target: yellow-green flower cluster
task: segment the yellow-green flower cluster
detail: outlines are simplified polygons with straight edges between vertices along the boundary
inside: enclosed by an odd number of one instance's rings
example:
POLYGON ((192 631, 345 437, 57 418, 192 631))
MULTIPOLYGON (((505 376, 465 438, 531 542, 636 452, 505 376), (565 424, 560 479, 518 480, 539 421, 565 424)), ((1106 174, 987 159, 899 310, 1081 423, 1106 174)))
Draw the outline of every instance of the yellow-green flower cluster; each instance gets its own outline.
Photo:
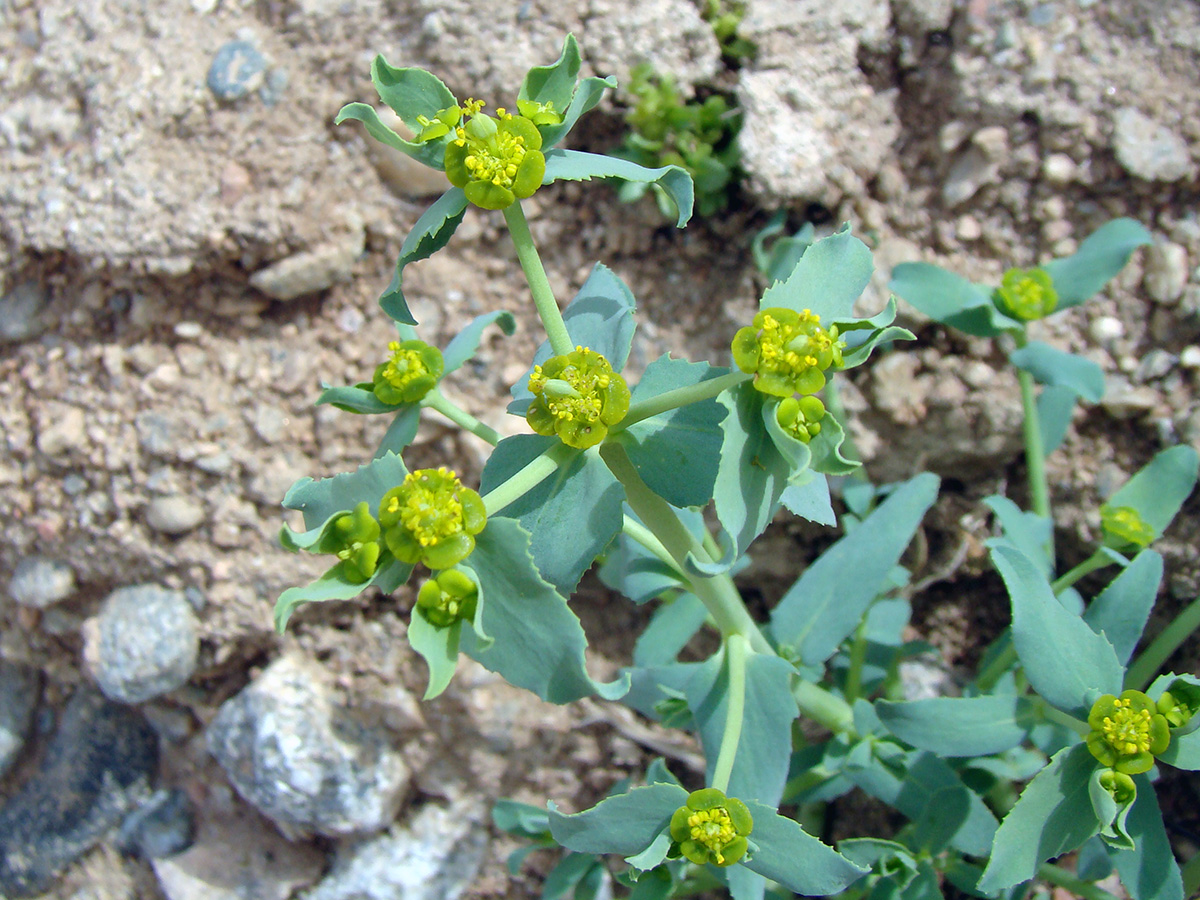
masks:
POLYGON ((378 365, 373 375, 372 392, 381 402, 391 405, 418 402, 436 386, 444 371, 444 360, 440 350, 419 340, 409 340, 402 342, 391 341, 388 346, 391 356, 387 361, 378 365))
POLYGON ((1086 736, 1086 744, 1092 755, 1105 766, 1125 775, 1133 775, 1147 771, 1154 765, 1154 758, 1166 750, 1170 741, 1170 725, 1154 701, 1140 691, 1126 690, 1119 697, 1109 694, 1104 695, 1095 702, 1088 716, 1088 724, 1092 731, 1086 736))
POLYGON ((432 624, 439 627, 447 627, 461 620, 470 620, 474 617, 478 600, 478 587, 468 575, 455 568, 441 572, 425 582, 419 590, 416 603, 418 611, 432 624))
POLYGON ((421 132, 422 138, 428 131, 432 139, 446 135, 452 127, 454 138, 447 143, 444 161, 445 171, 450 183, 463 189, 469 201, 482 208, 496 210, 504 209, 517 200, 529 197, 540 187, 545 173, 545 157, 541 151, 542 138, 534 121, 556 116, 552 108, 526 101, 526 108, 535 116, 532 120, 523 114, 514 116, 502 108, 497 109, 495 118, 482 113, 483 102, 469 99, 464 106, 441 111, 421 132))
POLYGON ((1033 321, 1044 317, 1054 311, 1057 305, 1058 299, 1050 274, 1043 269, 1037 268, 1025 270, 1014 268, 1007 271, 1003 277, 1000 287, 995 291, 995 299, 1000 309, 1011 317, 1023 321, 1033 321))
POLYGON ((463 486, 454 473, 443 467, 436 469, 425 469, 412 471, 401 485, 387 492, 380 501, 379 518, 385 544, 398 560, 411 564, 421 563, 434 570, 448 569, 469 555, 475 546, 475 536, 482 531, 486 522, 485 507, 478 493, 463 486))
POLYGON ((815 396, 788 397, 780 403, 776 411, 776 419, 781 428, 790 436, 803 443, 807 443, 821 431, 820 423, 826 412, 823 403, 815 396))
POLYGON ((1100 510, 1104 546, 1121 551, 1142 550, 1154 541, 1155 535, 1154 529, 1144 521, 1137 510, 1132 507, 1120 506, 1114 507, 1104 503, 1100 510))
POLYGON ((371 515, 366 501, 359 503, 353 510, 335 519, 323 538, 318 549, 322 552, 333 553, 339 560, 339 568, 346 581, 358 584, 366 582, 375 573, 381 551, 379 540, 381 532, 379 524, 371 515))
POLYGON ((631 395, 626 382, 613 368, 604 356, 586 347, 577 346, 575 350, 565 355, 553 357, 535 368, 527 385, 534 398, 526 413, 526 419, 535 433, 547 436, 557 436, 568 446, 583 449, 599 444, 607 435, 609 427, 620 421, 629 410, 631 395))
POLYGON ((685 804, 675 811, 670 821, 669 831, 672 842, 671 856, 685 856, 690 861, 699 865, 710 863, 719 866, 730 866, 741 860, 748 848, 747 838, 753 829, 753 820, 748 808, 740 799, 729 797, 716 788, 706 788, 690 793, 685 804))

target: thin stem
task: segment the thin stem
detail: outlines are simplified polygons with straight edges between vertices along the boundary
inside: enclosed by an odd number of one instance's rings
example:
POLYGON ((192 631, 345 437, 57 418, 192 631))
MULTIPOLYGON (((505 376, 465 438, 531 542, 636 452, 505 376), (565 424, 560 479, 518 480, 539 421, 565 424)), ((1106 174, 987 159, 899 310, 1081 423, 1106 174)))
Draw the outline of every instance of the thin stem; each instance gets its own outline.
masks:
POLYGON ((1055 580, 1051 586, 1056 595, 1071 586, 1090 573, 1116 563, 1110 556, 1099 549, 1091 556, 1055 580))
POLYGON ((448 399, 436 386, 425 397, 422 401, 422 405, 438 412, 454 423, 485 441, 493 446, 499 443, 500 437, 499 433, 448 399))
POLYGON ((1064 726, 1081 735, 1087 735, 1091 729, 1085 722, 1043 702, 1041 702, 1041 715, 1047 721, 1064 726))
POLYGON ((704 604, 722 635, 743 634, 755 652, 772 655, 774 652, 751 617, 730 577, 725 573, 709 576, 689 572, 685 563, 689 554, 700 560, 712 560, 701 544, 682 523, 672 507, 645 485, 623 447, 616 443, 606 442, 600 447, 600 456, 625 489, 626 499, 635 513, 661 542, 681 571, 686 572, 689 587, 704 604))
POLYGON ((520 203, 516 201, 506 208, 503 212, 520 264, 525 275, 538 313, 545 329, 554 354, 560 356, 569 353, 574 347, 536 248, 520 203))
POLYGON ((1043 863, 1038 867, 1037 874, 1043 880, 1058 887, 1062 887, 1083 900, 1119 900, 1114 895, 1056 865, 1049 863, 1043 863))
POLYGON ((670 410, 715 397, 723 391, 751 379, 752 375, 737 371, 669 391, 633 405, 624 418, 612 430, 621 430, 643 420, 670 410))
POLYGON ((726 640, 726 646, 729 669, 729 682, 726 721, 717 758, 714 768, 711 786, 723 792, 727 791, 734 761, 742 731, 745 701, 747 641, 741 634, 732 634, 726 640))
MULTIPOLYGON (((1032 508, 1034 513, 1048 520, 1051 530, 1048 546, 1050 559, 1054 559, 1053 520, 1045 468, 1044 442, 1036 406, 1035 384, 1032 374, 1023 369, 1017 369, 1017 376, 1021 394, 1023 413, 1023 430, 1026 458, 1028 483, 1032 508)), ((1024 346, 1026 342, 1024 334, 1016 336, 1018 346, 1024 346)))
POLYGON ((866 616, 864 615, 857 628, 850 648, 849 665, 845 683, 844 694, 846 702, 852 705, 861 695, 862 673, 865 662, 867 648, 866 627, 866 616))
POLYGON ((1167 660, 1200 626, 1200 597, 1197 597, 1163 630, 1137 658, 1127 671, 1124 686, 1129 689, 1144 690, 1167 660))
POLYGON ((979 672, 975 679, 976 686, 983 691, 990 691, 1000 679, 1019 659, 1010 634, 1009 643, 995 654, 985 668, 979 672))
POLYGON ((577 451, 561 443, 556 443, 550 447, 501 484, 482 497, 487 515, 493 515, 517 500, 538 485, 562 465, 568 462, 577 451))
POLYGON ((848 703, 818 685, 800 678, 795 680, 792 686, 792 693, 798 704, 801 714, 818 723, 834 734, 845 734, 852 738, 858 736, 853 721, 853 710, 848 703))
POLYGON ((623 521, 623 530, 625 534, 650 552, 685 581, 687 576, 676 563, 669 552, 659 539, 647 528, 632 517, 625 515, 623 521))

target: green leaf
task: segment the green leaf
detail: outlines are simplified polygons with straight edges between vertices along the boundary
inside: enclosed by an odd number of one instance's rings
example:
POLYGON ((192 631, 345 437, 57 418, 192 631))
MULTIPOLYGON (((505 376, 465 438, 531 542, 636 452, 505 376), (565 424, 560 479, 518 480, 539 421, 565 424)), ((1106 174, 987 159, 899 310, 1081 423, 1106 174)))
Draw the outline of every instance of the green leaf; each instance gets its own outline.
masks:
POLYGON ((882 589, 925 514, 936 498, 939 484, 937 477, 924 472, 900 486, 855 529, 832 546, 800 576, 772 612, 770 630, 778 645, 793 648, 805 664, 816 664, 828 659, 854 629, 882 589))
POLYGON ((808 833, 794 820, 779 815, 772 807, 751 800, 746 802, 754 821, 751 838, 758 846, 757 852, 742 866, 796 893, 811 896, 823 896, 837 893, 857 881, 870 870, 857 865, 808 833))
POLYGON ((1196 730, 1189 733, 1183 734, 1176 731, 1172 734, 1170 743, 1166 751, 1158 756, 1162 761, 1177 768, 1194 771, 1200 771, 1200 730, 1196 730))
POLYGON ((380 298, 380 305, 389 316, 399 323, 415 325, 416 321, 409 310, 403 294, 403 270, 410 263, 427 258, 446 245, 461 222, 468 204, 465 194, 461 188, 453 187, 448 190, 422 214, 403 243, 391 281, 380 298))
MULTIPOLYGON (((380 97, 400 118, 414 134, 419 133, 424 126, 418 121, 421 116, 434 120, 438 112, 457 105, 457 99, 438 78, 425 70, 416 67, 398 68, 390 66, 381 54, 372 61, 371 73, 373 83, 380 97)), ((442 168, 440 158, 435 168, 442 168)), ((444 146, 437 148, 444 151, 444 146)))
POLYGON ((517 325, 514 316, 506 311, 496 311, 476 317, 452 339, 443 352, 444 368, 444 376, 456 370, 476 354, 483 332, 487 326, 496 323, 506 335, 512 336, 517 325))
POLYGON ((445 145, 441 142, 432 142, 422 143, 410 141, 402 137, 383 122, 374 107, 365 103, 356 102, 345 105, 335 117, 335 124, 340 124, 348 120, 359 121, 364 125, 370 137, 434 169, 444 170, 445 145))
POLYGON ((571 892, 575 900, 591 900, 595 895, 597 873, 603 879, 603 865, 594 855, 567 853, 547 875, 543 884, 542 900, 561 900, 571 892))
POLYGON ((425 660, 429 668, 429 681, 423 700, 429 700, 441 694, 449 684, 456 670, 463 622, 457 621, 447 627, 439 627, 431 624, 419 610, 414 608, 407 631, 408 640, 413 650, 425 660))
POLYGON ((1014 696, 984 696, 967 698, 933 698, 904 702, 877 701, 875 710, 881 721, 895 736, 915 747, 933 752, 944 757, 965 757, 984 756, 1002 752, 1017 746, 1025 739, 1034 719, 1034 708, 1026 698, 1014 696))
POLYGON ((398 407, 381 402, 371 390, 369 386, 326 386, 315 402, 315 405, 329 404, 348 412, 363 414, 378 414, 396 411, 398 407))
POLYGON ((993 511, 1001 527, 1003 538, 1019 550, 1031 561, 1038 565, 1040 571, 1048 578, 1053 575, 1053 564, 1047 553, 1051 538, 1051 527, 1048 520, 1034 513, 1024 511, 1009 499, 999 495, 990 495, 983 500, 984 504, 993 511))
POLYGON ((1023 330, 1023 324, 1001 313, 993 303, 991 291, 931 263, 902 263, 893 269, 889 289, 930 318, 969 334, 982 337, 993 337, 1008 331, 1023 330))
POLYGON ((639 606, 669 590, 682 588, 687 585, 674 568, 667 565, 639 544, 624 535, 620 535, 607 552, 598 572, 601 581, 612 590, 622 593, 639 606))
POLYGON ((1163 573, 1163 561, 1161 556, 1153 550, 1144 550, 1089 604, 1082 619, 1096 631, 1104 634, 1113 646, 1119 660, 1123 665, 1127 664, 1141 636, 1156 598, 1163 573))
POLYGON ((706 621, 708 613, 702 602, 692 594, 686 593, 660 606, 635 644, 633 660, 636 666, 644 667, 665 665, 674 662, 679 653, 706 621))
POLYGON ((527 73, 519 90, 518 98, 544 104, 549 103, 560 114, 566 110, 575 92, 578 73, 581 65, 581 58, 577 42, 573 34, 568 34, 564 40, 563 47, 559 58, 552 65, 532 67, 527 73))
POLYGON ((1027 786, 996 832, 989 862, 978 886, 981 892, 991 894, 1033 878, 1040 863, 1076 848, 1098 831, 1100 827, 1089 796, 1089 779, 1097 763, 1084 744, 1078 743, 1057 753, 1045 768, 1027 786))
POLYGON ((1095 698, 1104 693, 1120 694, 1124 670, 1107 638, 1096 633, 1078 616, 1067 610, 1055 596, 1044 576, 1025 555, 1013 547, 997 546, 991 552, 992 562, 1004 580, 1012 603, 1013 617, 1013 643, 1030 682, 1035 691, 1054 706, 1080 718, 1085 719, 1095 698))
MULTIPOLYGON (((582 575, 622 528, 624 491, 595 451, 577 452, 570 464, 561 466, 539 484, 495 514, 520 521, 523 528, 531 534, 533 559, 540 574, 566 596, 573 591, 582 575)), ((492 453, 482 473, 480 492, 485 495, 505 482, 532 460, 559 443, 558 438, 536 435, 519 435, 503 440, 492 453)))
POLYGON ((551 833, 557 842, 570 850, 583 853, 604 854, 613 853, 628 857, 641 853, 662 833, 667 830, 671 817, 678 808, 686 803, 688 792, 675 784, 657 783, 607 798, 589 810, 572 815, 562 814, 550 803, 549 822, 551 833))
POLYGON ((413 565, 401 563, 385 552, 373 576, 365 582, 349 582, 343 576, 341 563, 337 564, 317 579, 307 585, 289 588, 281 593, 274 608, 274 621, 277 632, 283 633, 294 609, 302 603, 352 599, 374 584, 386 593, 405 582, 412 570, 413 565))
MULTIPOLYGON (((792 722, 800 714, 789 684, 795 669, 779 657, 748 653, 742 733, 726 794, 746 801, 755 800, 774 806, 778 805, 787 776, 791 749, 792 722)), ((728 709, 729 674, 726 653, 722 651, 698 668, 684 690, 698 726, 706 757, 710 784, 724 732, 728 709)))
POLYGON ((836 526, 836 516, 832 507, 827 478, 823 474, 809 472, 810 477, 792 482, 784 490, 780 499, 782 504, 792 513, 813 522, 831 527, 836 526))
POLYGON ((594 178, 617 178, 629 182, 655 184, 663 190, 675 205, 677 212, 676 225, 682 228, 692 216, 694 192, 692 179, 685 169, 675 165, 653 168, 647 168, 630 161, 603 155, 570 150, 554 149, 545 153, 546 169, 542 184, 549 184, 559 180, 584 181, 594 178))
POLYGON ((773 285, 766 290, 760 302, 760 308, 783 307, 799 311, 806 309, 819 316, 823 326, 853 318, 853 306, 870 280, 873 269, 871 253, 863 242, 851 234, 847 225, 843 230, 814 242, 803 254, 786 280, 773 285))
POLYGON ((1184 894, 1182 878, 1163 824, 1163 820, 1154 788, 1146 774, 1133 776, 1137 789, 1136 799, 1125 823, 1134 848, 1110 853, 1123 883, 1133 900, 1183 900, 1184 894))
MULTIPOLYGON (((598 104, 606 89, 614 89, 618 86, 615 78, 609 76, 604 78, 588 77, 579 82, 560 124, 540 126, 539 130, 543 139, 543 151, 547 151, 562 141, 573 128, 579 119, 598 104)), ((549 152, 546 159, 549 161, 549 152)))
POLYGON ((390 453, 398 455, 412 443, 418 431, 421 407, 417 404, 409 404, 399 408, 395 416, 386 431, 375 454, 376 460, 390 453))
POLYGON ((469 558, 486 598, 482 618, 484 631, 494 642, 485 649, 473 629, 463 632, 462 650, 512 684, 526 689, 553 703, 565 703, 596 693, 609 700, 621 697, 628 689, 628 676, 606 684, 593 681, 585 669, 586 638, 579 622, 563 598, 538 573, 530 553, 530 536, 515 520, 493 516, 477 538, 475 549, 469 558))
POLYGON ((848 347, 843 354, 843 369, 853 368, 865 363, 876 348, 885 347, 898 340, 914 340, 915 336, 905 328, 891 325, 897 312, 897 306, 894 298, 889 298, 885 308, 872 317, 847 321, 843 319, 839 326, 847 341, 848 347), (864 336, 857 333, 870 328, 870 333, 864 336))
POLYGON ((1078 393, 1074 389, 1063 386, 1047 386, 1039 394, 1036 401, 1036 410, 1043 441, 1043 453, 1047 457, 1061 445, 1069 429, 1078 393))
POLYGON ((976 856, 986 855, 997 827, 995 818, 980 797, 967 789, 956 771, 934 754, 921 750, 906 752, 887 741, 861 741, 850 751, 842 771, 848 778, 867 793, 894 807, 915 822, 921 819, 935 798, 948 796, 943 792, 966 790, 967 803, 956 805, 958 814, 953 823, 942 822, 938 827, 953 832, 949 843, 962 852, 976 856))
MULTIPOLYGON (((703 506, 711 499, 719 462, 723 436, 721 425, 728 410, 713 398, 679 407, 636 423, 624 431, 620 439, 639 475, 654 492, 677 508, 703 506)), ((632 403, 636 404, 679 388, 695 385, 728 373, 727 369, 670 358, 666 354, 648 365, 642 378, 632 391, 632 403)))
POLYGON ((1120 218, 1106 223, 1084 240, 1073 255, 1049 262, 1042 267, 1049 273, 1058 296, 1057 309, 1065 309, 1079 304, 1090 298, 1122 270, 1135 250, 1152 242, 1151 235, 1140 223, 1128 218, 1120 218))
POLYGON ((1040 341, 1030 341, 1024 346, 1010 353, 1010 361, 1019 368, 1029 372, 1041 384, 1069 388, 1080 397, 1094 403, 1101 399, 1105 390, 1104 374, 1099 365, 1088 359, 1060 350, 1040 341))
POLYGON ((1153 528, 1156 538, 1163 534, 1195 486, 1200 458, 1191 446, 1179 445, 1160 452, 1106 502, 1110 507, 1133 507, 1144 522, 1153 528))
POLYGON ((1100 781, 1101 774, 1104 770, 1098 767, 1092 773, 1089 779, 1089 794, 1095 816, 1100 826, 1099 836, 1108 847, 1115 850, 1132 849, 1133 843, 1126 830, 1126 819, 1132 808, 1133 800, 1119 806, 1116 800, 1103 786, 1100 781))
POLYGON ((366 501, 372 516, 378 517, 378 505, 384 494, 404 481, 408 471, 400 457, 391 452, 360 467, 352 473, 345 473, 319 480, 306 477, 299 480, 289 489, 283 500, 283 507, 302 512, 306 528, 311 529, 321 525, 334 514, 351 510, 360 502, 366 501))
POLYGON ((493 824, 500 830, 519 836, 535 839, 545 836, 549 837, 549 820, 546 809, 506 798, 497 799, 493 806, 491 816, 493 824))

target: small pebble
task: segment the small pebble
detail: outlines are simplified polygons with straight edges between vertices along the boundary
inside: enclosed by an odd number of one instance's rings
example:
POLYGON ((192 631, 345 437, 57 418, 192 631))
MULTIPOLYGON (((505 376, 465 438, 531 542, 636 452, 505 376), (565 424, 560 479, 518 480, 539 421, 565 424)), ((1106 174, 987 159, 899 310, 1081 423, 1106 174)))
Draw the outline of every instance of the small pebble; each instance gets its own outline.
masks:
POLYGON ((1093 340, 1102 345, 1106 345, 1122 337, 1125 332, 1123 324, 1118 318, 1111 316, 1102 316, 1090 322, 1089 333, 1093 340))
POLYGON ((47 328, 43 313, 50 300, 45 292, 35 282, 25 282, 0 296, 0 344, 23 341, 35 336, 47 328))
POLYGON ((1187 251, 1183 246, 1170 242, 1154 243, 1146 253, 1143 280, 1143 286, 1148 296, 1157 302, 1165 304, 1174 304, 1182 297, 1188 278, 1188 264, 1187 251))
POLYGON ((1042 175, 1051 184, 1057 186, 1063 186, 1073 181, 1077 173, 1077 166, 1071 157, 1062 153, 1055 153, 1047 156, 1042 165, 1042 175))
POLYGON ((283 97, 289 82, 287 71, 281 68, 272 68, 266 75, 264 83, 259 89, 259 97, 266 106, 274 106, 283 97))
POLYGON ((255 90, 263 83, 266 66, 266 60, 253 45, 245 41, 231 41, 220 48, 214 57, 207 76, 208 87, 217 98, 224 101, 235 101, 255 90))
POLYGON ((1130 174, 1148 181, 1174 182, 1183 179, 1191 169, 1190 156, 1186 142, 1175 132, 1132 107, 1123 107, 1114 114, 1113 146, 1118 161, 1130 174))
POLYGON ((195 832, 194 810, 187 794, 181 790, 159 790, 122 822, 117 839, 118 847, 125 852, 137 855, 144 859, 160 859, 186 850, 193 843, 195 832))
POLYGON ((184 594, 149 584, 114 590, 105 601, 100 613, 84 625, 84 658, 102 692, 111 699, 125 703, 140 703, 178 688, 188 681, 196 667, 199 647, 199 623, 184 594))
POLYGON ((1185 368, 1194 369, 1200 368, 1200 346, 1194 345, 1190 345, 1181 352, 1179 360, 1181 366, 1185 368))
POLYGON ((176 324, 173 329, 176 336, 186 340, 194 340, 202 336, 203 330, 202 326, 198 323, 193 321, 183 321, 176 324))
POLYGON ((9 595, 22 606, 42 609, 68 598, 75 590, 75 578, 71 567, 63 562, 39 556, 22 558, 17 564, 8 586, 9 595))
POLYGON ((1143 383, 1162 378, 1170 372, 1178 361, 1178 357, 1158 347, 1147 352, 1142 359, 1134 373, 1133 380, 1138 383, 1143 383))
POLYGON ((170 535, 183 534, 196 528, 204 521, 205 513, 203 505, 189 496, 174 494, 156 498, 147 505, 145 518, 148 526, 155 531, 170 535))

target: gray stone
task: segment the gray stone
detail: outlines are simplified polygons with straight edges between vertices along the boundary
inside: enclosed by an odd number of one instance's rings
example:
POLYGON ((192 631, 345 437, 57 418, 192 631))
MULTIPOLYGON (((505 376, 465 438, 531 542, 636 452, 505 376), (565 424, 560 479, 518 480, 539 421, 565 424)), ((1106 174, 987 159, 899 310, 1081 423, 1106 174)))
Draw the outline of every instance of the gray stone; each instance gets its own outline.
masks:
POLYGON ((273 299, 284 301, 321 291, 349 278, 354 263, 362 253, 365 245, 365 233, 360 222, 342 239, 294 254, 255 272, 250 279, 250 285, 273 299))
POLYGON ((205 520, 205 511, 202 503, 186 495, 173 494, 153 499, 146 507, 145 518, 148 526, 154 530, 169 535, 178 535, 193 530, 205 520))
POLYGON ((940 660, 916 658, 904 661, 900 663, 898 672, 902 691, 905 699, 910 701, 943 697, 952 697, 961 696, 961 689, 948 669, 940 660))
POLYGON ((13 600, 24 606, 43 609, 69 597, 75 589, 75 576, 70 566, 64 562, 40 556, 22 558, 17 564, 8 585, 8 591, 13 600))
POLYGON ((158 764, 155 734, 142 717, 132 708, 108 701, 90 689, 80 689, 66 707, 60 727, 44 754, 42 766, 0 809, 0 894, 12 898, 33 896, 47 890, 59 872, 90 849, 149 792, 149 782, 158 764))
POLYGON ((1167 304, 1177 303, 1182 296, 1188 280, 1188 258, 1186 249, 1181 245, 1170 242, 1160 242, 1152 245, 1146 253, 1144 267, 1143 286, 1148 296, 1157 302, 1167 304))
POLYGON ((85 414, 78 406, 56 404, 44 411, 43 426, 39 430, 37 438, 37 448, 46 456, 57 459, 80 449, 85 445, 87 438, 85 430, 85 414))
POLYGON ((358 721, 335 701, 321 667, 295 656, 285 656, 272 664, 244 690, 223 704, 207 731, 207 745, 241 796, 288 832, 314 831, 333 836, 375 831, 391 823, 409 787, 410 773, 401 755, 392 746, 387 733, 358 721))
POLYGON ((892 5, 893 15, 898 25, 903 31, 918 36, 933 31, 940 31, 948 28, 953 11, 953 0, 895 0, 892 5))
POLYGON ((1158 401, 1157 391, 1145 386, 1133 386, 1125 378, 1110 378, 1100 405, 1116 419, 1131 419, 1140 417, 1154 409, 1158 401))
POLYGON ((84 657, 100 689, 111 699, 126 703, 139 703, 174 690, 187 682, 196 667, 199 647, 199 625, 191 606, 181 592, 168 590, 152 584, 117 589, 108 596, 99 614, 84 625, 84 657))
POLYGON ((37 705, 40 691, 40 673, 34 668, 0 660, 0 777, 2 777, 17 757, 25 744, 37 705))
POLYGON ((1179 135, 1132 107, 1123 107, 1113 115, 1113 147, 1118 160, 1130 174, 1148 181, 1177 181, 1186 177, 1192 168, 1187 145, 1179 135))
POLYGON ((1178 357, 1160 348, 1154 348, 1147 352, 1138 365, 1133 376, 1133 381, 1137 383, 1143 383, 1161 378, 1168 374, 1175 366, 1178 361, 1178 357))
POLYGON ((48 304, 48 296, 35 282, 25 282, 0 296, 0 344, 27 340, 44 331, 47 326, 44 315, 45 308, 48 304))
POLYGON ((187 849, 192 843, 195 831, 194 812, 189 796, 180 789, 158 791, 122 822, 118 835, 118 845, 124 852, 135 853, 145 859, 157 859, 173 855, 187 849))
POLYGON ((232 101, 242 98, 262 85, 267 61, 253 45, 245 41, 231 41, 222 46, 215 54, 207 75, 208 87, 217 98, 224 101, 232 101))
POLYGON ((311 891, 303 896, 303 900, 455 900, 464 894, 480 871, 488 841, 486 824, 478 819, 478 811, 485 804, 481 801, 449 808, 426 805, 408 825, 354 846, 338 858, 329 874, 311 891))

